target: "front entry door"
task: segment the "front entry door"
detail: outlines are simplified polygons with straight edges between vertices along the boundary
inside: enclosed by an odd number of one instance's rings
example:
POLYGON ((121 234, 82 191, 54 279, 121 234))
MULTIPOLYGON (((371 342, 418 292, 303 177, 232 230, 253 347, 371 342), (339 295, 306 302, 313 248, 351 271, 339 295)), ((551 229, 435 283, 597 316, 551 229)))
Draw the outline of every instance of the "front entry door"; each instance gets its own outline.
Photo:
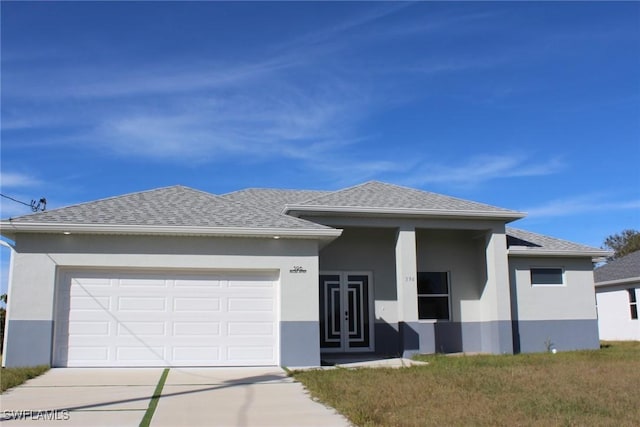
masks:
POLYGON ((320 274, 320 345, 323 352, 346 352, 373 351, 373 319, 371 283, 371 273, 355 272, 333 272, 320 274))

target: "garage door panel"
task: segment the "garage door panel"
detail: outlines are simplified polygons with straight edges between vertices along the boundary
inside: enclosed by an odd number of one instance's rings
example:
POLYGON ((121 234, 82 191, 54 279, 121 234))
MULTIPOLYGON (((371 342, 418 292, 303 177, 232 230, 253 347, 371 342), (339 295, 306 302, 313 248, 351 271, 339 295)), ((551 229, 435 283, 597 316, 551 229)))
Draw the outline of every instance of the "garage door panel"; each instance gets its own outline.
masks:
POLYGON ((117 306, 119 312, 130 311, 142 312, 155 311, 166 311, 167 307, 167 301, 166 297, 151 297, 136 296, 132 297, 119 297, 117 306))
POLYGON ((132 346, 128 347, 122 346, 116 348, 116 360, 121 361, 147 361, 150 363, 166 359, 165 348, 164 346, 132 346))
POLYGON ((245 337, 243 336, 261 337, 263 336, 272 337, 275 331, 273 325, 265 322, 243 322, 240 321, 236 322, 227 322, 227 335, 231 337, 236 336, 245 337))
POLYGON ((274 307, 274 300, 270 298, 251 298, 229 297, 227 301, 227 310, 230 312, 254 312, 259 311, 268 312, 273 311, 274 307))
POLYGON ((121 279, 117 281, 117 287, 124 289, 131 289, 133 290, 139 288, 145 289, 152 288, 167 288, 167 280, 159 278, 149 278, 147 279, 139 277, 137 278, 127 278, 121 279))
POLYGON ((177 289, 193 289, 198 290, 204 288, 210 289, 222 287, 220 280, 215 280, 199 278, 193 278, 195 279, 185 280, 178 279, 174 281, 174 287, 177 289))
POLYGON ((220 298, 216 298, 210 297, 211 298, 194 296, 192 297, 173 297, 173 310, 176 312, 187 312, 191 313, 196 312, 219 312, 221 308, 220 298))
POLYGON ((84 362, 88 364, 92 362, 98 362, 96 363, 107 361, 109 358, 109 347, 103 346, 91 346, 87 347, 77 346, 70 345, 68 349, 68 354, 69 360, 73 360, 76 363, 80 363, 84 362))
POLYGON ((117 323, 117 336, 165 336, 167 328, 164 321, 151 322, 145 321, 127 321, 129 322, 117 323))
POLYGON ((86 272, 68 273, 59 286, 58 293, 54 366, 218 366, 277 365, 278 333, 276 303, 277 282, 273 275, 202 273, 164 273, 86 272))
POLYGON ((83 310, 101 311, 110 310, 112 305, 111 302, 111 298, 107 296, 91 296, 89 295, 75 296, 71 296, 70 304, 76 311, 83 310))
POLYGON ((216 346, 184 346, 180 347, 173 347, 173 353, 172 358, 175 362, 198 361, 203 362, 220 359, 220 348, 216 346))
POLYGON ((77 321, 79 322, 74 322, 69 325, 69 334, 72 336, 96 336, 105 337, 110 335, 111 331, 111 326, 110 322, 104 321, 77 321))
POLYGON ((84 289, 105 288, 109 288, 112 286, 112 282, 110 278, 92 277, 84 277, 75 279, 77 280, 76 285, 80 285, 73 290, 77 291, 81 291, 84 289))
POLYGON ((190 322, 178 321, 173 323, 173 336, 178 337, 211 336, 221 336, 221 322, 190 322))

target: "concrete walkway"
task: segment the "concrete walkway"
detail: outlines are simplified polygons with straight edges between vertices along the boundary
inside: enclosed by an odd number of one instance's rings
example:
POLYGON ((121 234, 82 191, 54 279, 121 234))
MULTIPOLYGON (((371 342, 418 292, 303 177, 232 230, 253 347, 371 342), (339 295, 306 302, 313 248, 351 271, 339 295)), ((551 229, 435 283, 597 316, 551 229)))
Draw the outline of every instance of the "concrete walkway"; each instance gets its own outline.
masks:
MULTIPOLYGON (((348 421, 332 409, 313 401, 306 393, 302 385, 289 378, 283 370, 278 368, 171 368, 168 374, 150 424, 155 427, 170 426, 349 426, 348 421)), ((163 372, 163 368, 54 368, 43 375, 0 395, 0 418, 6 426, 131 426, 139 426, 144 417, 163 372), (6 419, 22 415, 24 419, 6 419)))

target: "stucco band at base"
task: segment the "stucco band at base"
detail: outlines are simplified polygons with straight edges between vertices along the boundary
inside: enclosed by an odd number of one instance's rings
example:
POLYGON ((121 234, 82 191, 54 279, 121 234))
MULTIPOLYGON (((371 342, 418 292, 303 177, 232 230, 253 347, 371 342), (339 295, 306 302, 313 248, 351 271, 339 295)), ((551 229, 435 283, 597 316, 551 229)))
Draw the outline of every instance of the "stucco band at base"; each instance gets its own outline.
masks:
POLYGON ((375 322, 375 353, 377 354, 396 357, 401 355, 400 346, 400 340, 398 328, 398 323, 375 322))
POLYGON ((11 367, 46 365, 50 365, 51 359, 53 322, 48 320, 8 320, 6 327, 7 340, 5 350, 5 367, 11 367))
POLYGON ((459 322, 441 321, 431 322, 418 322, 417 329, 420 339, 420 353, 426 354, 435 353, 480 352, 498 354, 511 354, 513 351, 511 333, 511 321, 459 322))
POLYGON ((523 353, 548 351, 547 346, 551 345, 559 351, 590 349, 598 349, 600 345, 597 319, 574 319, 570 320, 550 320, 528 321, 513 321, 515 351, 523 353))
POLYGON ((319 326, 318 322, 310 321, 282 321, 280 324, 280 365, 288 367, 299 367, 320 366, 320 345, 319 326))

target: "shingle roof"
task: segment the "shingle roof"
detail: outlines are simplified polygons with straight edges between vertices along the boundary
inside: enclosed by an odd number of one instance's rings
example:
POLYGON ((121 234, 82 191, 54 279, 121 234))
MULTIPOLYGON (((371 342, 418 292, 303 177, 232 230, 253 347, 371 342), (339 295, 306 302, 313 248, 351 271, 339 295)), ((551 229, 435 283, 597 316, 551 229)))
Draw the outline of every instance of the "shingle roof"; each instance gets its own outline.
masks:
POLYGON ((230 200, 253 206, 258 206, 276 212, 281 213, 287 204, 297 204, 323 195, 330 194, 330 191, 308 190, 269 189, 265 188, 251 188, 249 189, 241 190, 219 196, 221 197, 230 200))
POLYGON ((593 252, 607 254, 604 250, 544 235, 510 227, 506 227, 507 241, 508 248, 512 249, 522 249, 532 253, 549 251, 564 252, 593 252))
POLYGON ((636 278, 640 279, 640 250, 614 260, 594 270, 595 283, 636 278))
POLYGON ((373 209, 399 209, 421 211, 484 213, 490 214, 516 216, 524 216, 518 212, 489 205, 401 186, 376 181, 372 181, 342 190, 320 195, 304 202, 295 203, 295 208, 305 207, 310 209, 324 207, 354 208, 357 212, 358 208, 373 209))
MULTIPOLYGON (((357 210, 366 208, 374 212, 389 209, 405 209, 415 211, 477 213, 493 216, 518 217, 519 212, 424 191, 373 181, 361 185, 333 192, 308 190, 252 189, 234 192, 219 196, 182 186, 175 186, 129 194, 18 217, 3 222, 3 226, 10 224, 15 227, 22 226, 34 229, 41 225, 47 230, 52 225, 123 226, 132 227, 183 227, 217 229, 267 229, 307 230, 311 233, 323 233, 335 231, 329 227, 282 213, 286 206, 317 208, 334 207, 357 210)), ((538 254, 551 251, 579 254, 606 255, 602 250, 522 230, 507 228, 508 247, 523 253, 538 254)))
POLYGON ((265 228, 307 229, 330 229, 328 227, 282 214, 275 213, 255 206, 250 206, 218 196, 182 186, 173 186, 154 190, 134 193, 23 216, 11 219, 11 223, 46 223, 159 226, 265 228))

